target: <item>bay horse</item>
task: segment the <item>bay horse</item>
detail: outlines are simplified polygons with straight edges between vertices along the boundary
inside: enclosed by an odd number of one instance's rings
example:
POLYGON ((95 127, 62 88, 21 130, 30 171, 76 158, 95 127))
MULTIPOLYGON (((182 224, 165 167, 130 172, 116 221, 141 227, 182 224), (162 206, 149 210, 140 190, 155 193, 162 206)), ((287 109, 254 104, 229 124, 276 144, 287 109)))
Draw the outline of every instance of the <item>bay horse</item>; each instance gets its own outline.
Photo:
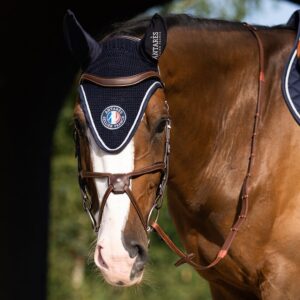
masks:
POLYGON ((79 167, 79 182, 85 207, 97 233, 94 261, 108 283, 119 286, 129 286, 141 282, 148 255, 149 231, 157 231, 173 250, 181 256, 179 263, 189 262, 209 284, 213 299, 299 299, 300 257, 300 208, 299 178, 300 170, 300 131, 284 101, 281 89, 281 77, 295 38, 295 30, 287 26, 255 27, 238 22, 200 19, 185 15, 154 16, 150 19, 129 21, 98 42, 83 29, 71 11, 65 15, 65 34, 69 47, 81 66, 83 73, 80 80, 79 97, 74 110, 75 136, 79 167), (157 224, 157 210, 161 205, 161 199, 166 183, 169 210, 187 254, 182 254, 168 239, 157 224))

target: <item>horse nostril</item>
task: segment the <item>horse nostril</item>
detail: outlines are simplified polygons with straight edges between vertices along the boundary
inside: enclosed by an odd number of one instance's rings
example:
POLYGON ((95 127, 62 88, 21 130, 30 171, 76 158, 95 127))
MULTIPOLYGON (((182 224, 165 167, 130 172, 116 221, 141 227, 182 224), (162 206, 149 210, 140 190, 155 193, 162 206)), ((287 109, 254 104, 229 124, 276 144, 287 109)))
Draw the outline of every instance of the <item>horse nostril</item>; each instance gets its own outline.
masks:
POLYGON ((140 275, 143 270, 148 258, 147 249, 147 248, 133 240, 131 241, 130 242, 130 246, 128 250, 129 254, 131 258, 136 257, 130 276, 131 280, 140 275))
POLYGON ((135 258, 135 259, 130 275, 130 279, 132 280, 137 277, 141 276, 141 274, 148 259, 147 248, 147 240, 144 246, 143 242, 139 242, 135 239, 131 239, 127 236, 128 237, 123 239, 124 246, 128 252, 130 258, 135 258))
POLYGON ((131 241, 130 244, 130 248, 128 249, 129 255, 132 259, 133 258, 137 256, 139 257, 139 259, 147 261, 147 251, 144 246, 140 245, 139 243, 135 241, 131 241))
POLYGON ((100 268, 103 268, 108 269, 108 266, 104 260, 102 256, 101 251, 102 247, 99 245, 97 245, 94 256, 94 260, 96 265, 100 268))

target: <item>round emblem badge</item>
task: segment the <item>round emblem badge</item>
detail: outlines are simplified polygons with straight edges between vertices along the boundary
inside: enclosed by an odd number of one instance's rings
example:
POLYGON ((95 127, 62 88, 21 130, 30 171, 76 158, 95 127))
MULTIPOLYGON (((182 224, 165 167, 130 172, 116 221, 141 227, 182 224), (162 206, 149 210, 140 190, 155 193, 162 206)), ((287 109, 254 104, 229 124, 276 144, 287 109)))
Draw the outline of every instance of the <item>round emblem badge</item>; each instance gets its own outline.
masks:
POLYGON ((126 114, 124 110, 120 107, 115 105, 113 105, 104 109, 102 113, 101 114, 101 121, 102 125, 108 129, 113 130, 118 129, 123 126, 126 120, 126 114))

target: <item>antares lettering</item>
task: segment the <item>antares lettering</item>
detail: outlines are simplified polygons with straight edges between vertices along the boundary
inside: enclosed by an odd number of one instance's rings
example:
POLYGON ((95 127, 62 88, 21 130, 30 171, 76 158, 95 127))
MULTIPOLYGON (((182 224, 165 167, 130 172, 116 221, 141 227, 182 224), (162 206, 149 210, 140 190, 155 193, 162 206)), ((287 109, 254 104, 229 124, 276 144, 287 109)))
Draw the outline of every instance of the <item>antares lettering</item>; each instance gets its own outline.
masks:
POLYGON ((151 37, 152 41, 152 56, 154 59, 158 59, 161 53, 161 32, 153 32, 151 37))

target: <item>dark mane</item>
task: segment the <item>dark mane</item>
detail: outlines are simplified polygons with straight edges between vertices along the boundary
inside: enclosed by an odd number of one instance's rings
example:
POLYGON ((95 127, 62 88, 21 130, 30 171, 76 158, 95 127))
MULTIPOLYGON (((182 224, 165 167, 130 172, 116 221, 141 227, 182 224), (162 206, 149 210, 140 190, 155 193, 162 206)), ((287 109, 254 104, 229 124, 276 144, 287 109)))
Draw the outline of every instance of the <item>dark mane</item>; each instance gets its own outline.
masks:
MULTIPOLYGON (((234 30, 243 30, 242 22, 216 19, 211 19, 201 18, 193 16, 186 14, 169 14, 164 16, 167 24, 168 29, 177 26, 215 30, 231 31, 234 30)), ((121 35, 138 36, 142 36, 145 30, 149 23, 150 17, 146 17, 144 18, 138 18, 132 19, 123 23, 118 23, 113 25, 114 30, 107 35, 109 36, 121 35)), ((294 29, 289 26, 282 24, 274 26, 268 26, 256 25, 254 24, 255 27, 266 30, 271 29, 294 29)))

